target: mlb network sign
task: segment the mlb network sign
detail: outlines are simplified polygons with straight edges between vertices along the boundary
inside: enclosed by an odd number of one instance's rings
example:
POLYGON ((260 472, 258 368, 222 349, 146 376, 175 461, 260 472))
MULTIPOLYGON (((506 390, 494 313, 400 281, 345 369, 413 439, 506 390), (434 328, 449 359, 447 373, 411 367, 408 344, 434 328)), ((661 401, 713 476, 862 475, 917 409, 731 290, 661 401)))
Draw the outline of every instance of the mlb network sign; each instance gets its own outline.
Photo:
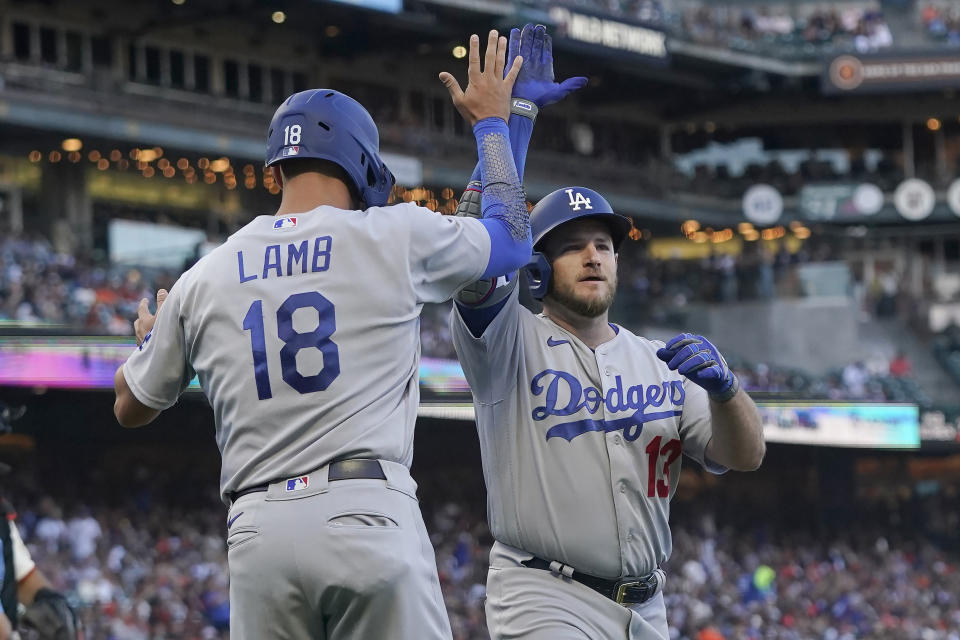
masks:
POLYGON ((668 55, 665 33, 649 28, 608 19, 574 12, 562 7, 552 7, 549 12, 550 18, 557 26, 557 34, 570 40, 640 55, 655 59, 659 62, 666 62, 668 55))

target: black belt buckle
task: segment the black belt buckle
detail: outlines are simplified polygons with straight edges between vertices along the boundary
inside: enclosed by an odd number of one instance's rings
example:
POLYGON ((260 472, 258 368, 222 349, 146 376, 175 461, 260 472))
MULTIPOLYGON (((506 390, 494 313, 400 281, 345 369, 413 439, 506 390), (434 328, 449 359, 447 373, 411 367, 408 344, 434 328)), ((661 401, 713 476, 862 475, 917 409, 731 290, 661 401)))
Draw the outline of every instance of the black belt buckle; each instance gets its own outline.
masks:
POLYGON ((613 590, 612 599, 620 605, 629 604, 640 604, 645 602, 651 598, 655 591, 656 587, 656 577, 652 574, 640 580, 621 580, 617 582, 613 590), (639 593, 635 595, 628 592, 632 589, 638 589, 639 593))

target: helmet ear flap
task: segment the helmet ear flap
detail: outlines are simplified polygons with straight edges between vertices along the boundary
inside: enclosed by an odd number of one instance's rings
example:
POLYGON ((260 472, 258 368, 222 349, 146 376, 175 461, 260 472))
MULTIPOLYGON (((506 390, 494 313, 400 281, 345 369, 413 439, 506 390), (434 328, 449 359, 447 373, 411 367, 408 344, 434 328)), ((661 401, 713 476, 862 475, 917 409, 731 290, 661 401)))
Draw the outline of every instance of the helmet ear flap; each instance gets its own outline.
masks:
POLYGON ((531 295, 538 300, 542 299, 547 293, 552 272, 550 263, 546 256, 540 252, 534 252, 528 264, 524 267, 527 277, 531 295))

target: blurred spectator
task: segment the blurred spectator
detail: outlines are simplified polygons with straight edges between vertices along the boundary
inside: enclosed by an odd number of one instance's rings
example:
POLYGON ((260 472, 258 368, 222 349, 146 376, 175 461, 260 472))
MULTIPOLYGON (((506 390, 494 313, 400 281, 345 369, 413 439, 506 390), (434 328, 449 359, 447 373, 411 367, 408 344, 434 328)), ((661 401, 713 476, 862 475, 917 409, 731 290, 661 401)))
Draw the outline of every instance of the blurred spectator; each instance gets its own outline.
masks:
POLYGON ((954 2, 942 0, 935 2, 928 2, 923 4, 917 3, 920 20, 928 35, 934 40, 945 43, 951 46, 960 46, 960 7, 954 2))
POLYGON ((843 370, 843 383, 850 391, 853 397, 861 397, 865 396, 866 388, 866 383, 870 377, 863 363, 858 361, 847 365, 843 370))
POLYGON ((897 352, 895 358, 890 362, 889 369, 890 376, 891 375, 898 378, 908 377, 912 371, 912 365, 905 352, 901 350, 897 352))

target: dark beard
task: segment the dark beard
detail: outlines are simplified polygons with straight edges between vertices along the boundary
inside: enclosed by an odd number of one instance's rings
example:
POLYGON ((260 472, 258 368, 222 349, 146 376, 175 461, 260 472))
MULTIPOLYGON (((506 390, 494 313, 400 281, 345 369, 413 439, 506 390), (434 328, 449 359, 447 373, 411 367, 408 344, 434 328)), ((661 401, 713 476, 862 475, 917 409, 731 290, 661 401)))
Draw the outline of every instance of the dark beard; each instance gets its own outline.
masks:
POLYGON ((546 295, 558 304, 583 317, 594 318, 600 316, 608 310, 614 301, 617 283, 615 274, 609 282, 608 294, 600 298, 593 298, 588 301, 579 298, 570 290, 565 289, 561 290, 555 286, 555 280, 551 278, 546 295))

